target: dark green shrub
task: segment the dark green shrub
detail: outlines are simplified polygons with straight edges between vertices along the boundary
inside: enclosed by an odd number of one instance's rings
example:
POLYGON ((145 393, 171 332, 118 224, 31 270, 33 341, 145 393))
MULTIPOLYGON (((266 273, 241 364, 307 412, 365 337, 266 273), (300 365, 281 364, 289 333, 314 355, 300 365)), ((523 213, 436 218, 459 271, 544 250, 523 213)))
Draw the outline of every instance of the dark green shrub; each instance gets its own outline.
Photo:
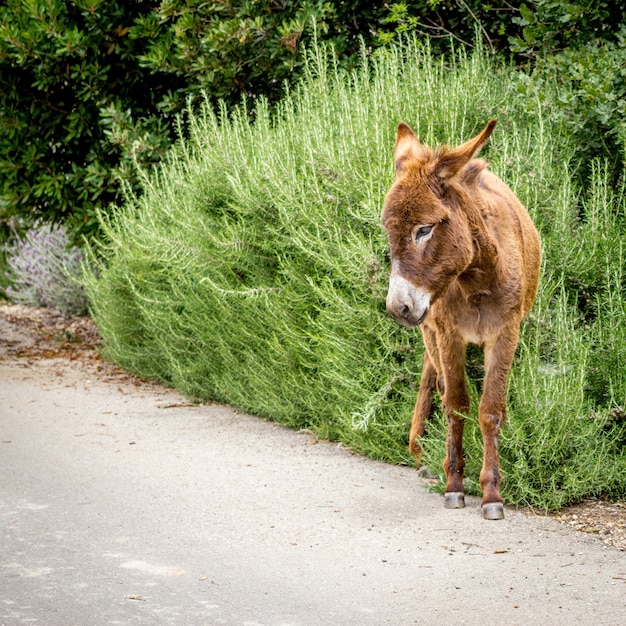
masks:
POLYGON ((509 44, 508 39, 520 34, 520 28, 514 20, 519 13, 518 3, 501 2, 485 3, 479 0, 468 0, 461 2, 453 0, 410 0, 390 3, 378 29, 377 43, 386 45, 409 32, 429 40, 435 50, 449 52, 451 47, 460 45, 472 47, 477 34, 492 52, 508 50, 509 44))
POLYGON ((32 224, 38 216, 50 221, 66 221, 74 234, 92 233, 97 225, 94 211, 119 197, 120 180, 134 180, 134 161, 146 165, 159 160, 171 137, 167 122, 156 107, 169 93, 160 76, 140 67, 137 62, 138 43, 129 37, 129 29, 138 15, 150 9, 150 3, 100 2, 96 0, 32 2, 9 0, 0 6, 0 78, 3 88, 0 92, 0 222, 14 215, 23 217, 32 224))
POLYGON ((530 0, 525 3, 518 3, 519 14, 512 17, 512 22, 518 25, 522 31, 509 37, 512 52, 527 56, 545 56, 571 48, 578 48, 594 41, 615 41, 615 34, 626 19, 626 6, 619 0, 589 0, 582 2, 543 0, 530 0))
POLYGON ((378 31, 378 43, 387 44, 399 35, 411 32, 430 39, 437 49, 448 50, 450 43, 472 46, 476 33, 492 52, 498 51, 515 56, 517 60, 545 56, 571 47, 576 48, 595 40, 614 41, 615 29, 626 20, 626 7, 619 0, 594 0, 586 2, 543 0, 528 0, 524 2, 496 2, 486 3, 480 0, 408 0, 389 3, 378 31))
POLYGON ((255 98, 262 95, 274 102, 283 95, 284 82, 299 78, 302 65, 301 46, 315 39, 332 45, 340 63, 354 66, 363 40, 372 40, 372 29, 384 9, 371 2, 317 2, 309 0, 277 3, 270 0, 246 0, 238 2, 215 3, 209 7, 204 0, 162 2, 157 9, 138 18, 129 35, 144 42, 145 52, 139 59, 142 66, 182 81, 185 86, 185 94, 197 97, 204 91, 214 103, 221 99, 230 106, 238 104, 243 96, 255 98))
POLYGON ((578 158, 584 165, 583 176, 588 175, 591 162, 597 157, 609 159, 617 175, 621 175, 624 150, 624 129, 626 125, 626 28, 622 26, 613 33, 614 41, 593 40, 583 45, 539 58, 532 73, 517 73, 518 90, 529 100, 541 101, 548 123, 560 125, 570 134, 578 158))

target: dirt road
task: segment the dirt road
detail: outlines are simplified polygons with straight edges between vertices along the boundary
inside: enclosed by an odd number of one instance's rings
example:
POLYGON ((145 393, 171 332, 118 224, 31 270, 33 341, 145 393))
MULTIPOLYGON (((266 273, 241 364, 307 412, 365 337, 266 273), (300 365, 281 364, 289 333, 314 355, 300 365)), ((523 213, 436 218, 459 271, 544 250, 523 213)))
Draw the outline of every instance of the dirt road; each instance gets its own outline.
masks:
MULTIPOLYGON (((51 358, 40 360, 6 349, 0 363, 0 624, 65 625, 140 624, 275 626, 450 624, 568 624, 620 625, 626 622, 626 553, 552 520, 507 509, 504 522, 483 521, 477 499, 469 498, 466 510, 443 510, 441 496, 427 492, 414 470, 386 465, 361 458, 336 445, 317 441, 311 434, 290 431, 223 406, 192 406, 176 392, 151 384, 134 382, 115 370, 84 359, 51 358)), ((10 341, 29 342, 13 334, 10 341)))

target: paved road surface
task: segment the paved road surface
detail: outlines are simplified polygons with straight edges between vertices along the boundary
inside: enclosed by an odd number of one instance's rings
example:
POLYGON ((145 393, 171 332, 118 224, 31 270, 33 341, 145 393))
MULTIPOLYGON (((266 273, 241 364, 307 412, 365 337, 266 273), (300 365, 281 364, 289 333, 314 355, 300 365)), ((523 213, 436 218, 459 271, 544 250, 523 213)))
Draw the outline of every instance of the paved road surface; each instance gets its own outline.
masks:
POLYGON ((259 626, 440 625, 626 624, 626 554, 546 518, 534 518, 508 509, 504 522, 483 521, 477 499, 470 498, 465 510, 443 510, 441 496, 427 492, 414 470, 386 465, 352 455, 346 450, 220 406, 188 407, 177 392, 150 385, 134 387, 77 362, 0 360, 0 625, 34 624, 59 625, 157 624, 259 626))

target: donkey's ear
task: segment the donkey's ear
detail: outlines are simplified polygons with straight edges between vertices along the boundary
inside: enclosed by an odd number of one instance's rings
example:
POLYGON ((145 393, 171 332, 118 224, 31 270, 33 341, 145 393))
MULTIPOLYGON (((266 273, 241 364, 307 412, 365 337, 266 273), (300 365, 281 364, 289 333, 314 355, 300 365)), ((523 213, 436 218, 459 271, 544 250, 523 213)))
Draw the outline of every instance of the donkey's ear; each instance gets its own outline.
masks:
POLYGON ((497 122, 492 119, 480 134, 466 142, 460 146, 447 152, 442 155, 435 169, 437 175, 444 181, 452 178, 474 157, 478 154, 481 149, 486 143, 493 131, 497 122))
POLYGON ((412 156, 416 156, 421 145, 413 130, 405 122, 400 122, 398 126, 397 131, 394 153, 394 157, 397 174, 401 173, 404 162, 412 156))

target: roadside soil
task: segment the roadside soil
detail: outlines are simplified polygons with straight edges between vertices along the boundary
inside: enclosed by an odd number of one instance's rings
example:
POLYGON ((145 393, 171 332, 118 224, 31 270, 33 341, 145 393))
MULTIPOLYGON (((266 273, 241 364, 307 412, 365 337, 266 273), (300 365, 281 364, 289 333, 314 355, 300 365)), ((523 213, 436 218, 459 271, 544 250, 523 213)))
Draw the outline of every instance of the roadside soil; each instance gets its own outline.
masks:
MULTIPOLYGON (((80 361, 81 368, 90 370, 102 380, 120 388, 131 386, 140 387, 150 387, 153 383, 141 379, 102 360, 98 351, 100 340, 96 326, 88 317, 67 317, 51 310, 12 304, 0 300, 0 361, 19 359, 28 364, 47 359, 63 359, 69 361, 80 361)), ((561 523, 579 532, 595 537, 605 545, 626 552, 626 502, 610 502, 604 499, 590 498, 548 515, 561 523)), ((543 515, 536 510, 526 509, 527 515, 543 515)))

